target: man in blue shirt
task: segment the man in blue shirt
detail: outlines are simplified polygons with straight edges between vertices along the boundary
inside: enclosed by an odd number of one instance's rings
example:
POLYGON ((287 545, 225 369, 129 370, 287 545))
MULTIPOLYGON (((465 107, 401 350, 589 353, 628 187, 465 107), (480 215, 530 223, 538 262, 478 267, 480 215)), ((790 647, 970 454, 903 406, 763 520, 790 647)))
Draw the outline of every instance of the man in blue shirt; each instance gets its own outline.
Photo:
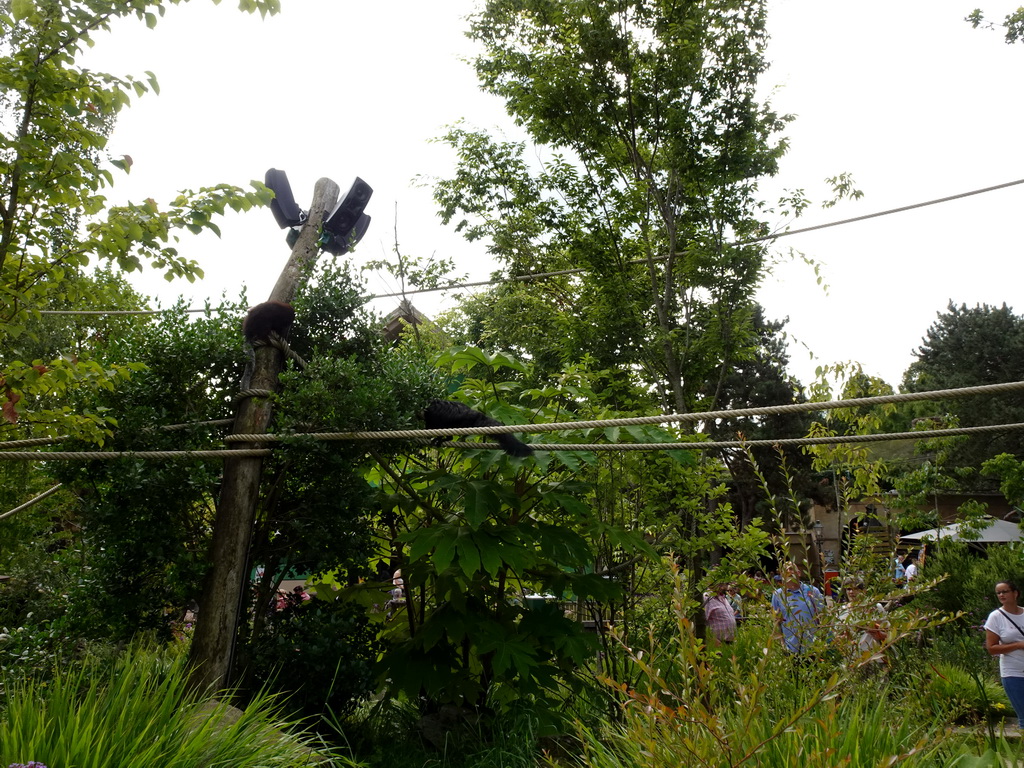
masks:
POLYGON ((899 556, 894 556, 894 566, 893 581, 898 585, 902 585, 905 580, 905 569, 899 556))
POLYGON ((820 591, 813 586, 800 581, 800 568, 795 563, 786 562, 781 570, 782 586, 773 593, 771 603, 777 625, 780 629, 785 647, 791 654, 798 655, 807 653, 813 644, 819 623, 819 615, 825 606, 825 601, 820 591))

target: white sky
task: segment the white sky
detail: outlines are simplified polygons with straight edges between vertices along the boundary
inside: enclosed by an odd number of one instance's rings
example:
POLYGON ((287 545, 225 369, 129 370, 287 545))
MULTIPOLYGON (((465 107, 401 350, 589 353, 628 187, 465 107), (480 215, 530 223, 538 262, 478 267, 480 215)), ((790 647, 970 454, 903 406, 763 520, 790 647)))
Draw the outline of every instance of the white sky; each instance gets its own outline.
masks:
MULTIPOLYGON (((135 165, 110 193, 110 200, 171 199, 177 190, 223 182, 243 185, 274 166, 287 172, 299 205, 307 206, 317 177, 331 177, 345 190, 357 174, 376 190, 368 208, 374 223, 357 250, 357 261, 391 255, 397 207, 398 239, 404 254, 452 256, 471 280, 486 279, 493 267, 480 245, 468 245, 439 222, 428 189, 413 186, 416 175, 444 176, 454 167, 450 152, 429 140, 463 117, 471 127, 512 129, 500 102, 479 92, 471 68, 459 59, 473 52, 462 31, 474 0, 283 0, 283 13, 263 20, 238 12, 232 0, 215 6, 198 0, 171 8, 155 31, 132 19, 98 40, 87 65, 118 74, 157 73, 162 93, 139 100, 121 116, 109 147, 111 155, 130 154, 135 165)), ((1000 33, 973 29, 962 19, 980 0, 776 0, 770 4, 771 68, 761 81, 779 111, 798 115, 786 132, 791 144, 778 178, 763 183, 765 199, 776 200, 783 189, 804 188, 815 201, 827 197, 826 177, 849 171, 866 197, 828 210, 812 209, 793 226, 809 226, 1023 179, 1024 45, 1006 46, 1000 33)), ((775 252, 796 249, 823 263, 826 295, 802 262, 780 268, 759 294, 770 318, 789 317, 794 375, 807 384, 819 363, 855 360, 897 387, 925 331, 948 302, 1008 304, 1021 314, 1024 262, 1019 234, 1024 184, 972 198, 779 240, 775 252)), ((236 296, 244 283, 250 304, 265 300, 289 253, 268 209, 224 220, 222 237, 183 238, 182 251, 199 261, 207 276, 201 283, 165 283, 151 274, 135 282, 167 303, 180 294, 196 301, 236 296)), ((455 303, 454 295, 414 295, 415 306, 429 314, 455 303)), ((1020 3, 992 0, 983 6, 995 20, 1020 3)), ((372 293, 397 290, 395 285, 371 279, 372 293)), ((395 304, 380 300, 376 305, 384 313, 395 304)))

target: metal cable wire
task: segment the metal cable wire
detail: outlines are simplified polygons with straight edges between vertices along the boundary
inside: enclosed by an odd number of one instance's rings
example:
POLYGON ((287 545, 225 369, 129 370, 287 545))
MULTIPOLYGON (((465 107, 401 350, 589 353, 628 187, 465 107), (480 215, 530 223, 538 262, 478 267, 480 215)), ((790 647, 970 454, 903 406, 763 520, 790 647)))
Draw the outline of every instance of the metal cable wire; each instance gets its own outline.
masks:
MULTIPOLYGON (((733 242, 727 245, 746 245, 853 223, 961 199, 1024 184, 1024 178, 996 185, 863 215, 807 227, 798 228, 733 242)), ((461 289, 575 274, 586 272, 588 268, 576 268, 564 270, 517 276, 495 280, 479 281, 365 296, 363 300, 398 297, 415 294, 461 289)), ((41 310, 40 314, 59 315, 131 315, 160 314, 176 310, 41 310)), ((191 313, 206 312, 206 308, 191 308, 184 311, 191 313)), ((225 311, 226 307, 210 307, 209 311, 225 311)), ((646 263, 645 259, 627 263, 646 263)))

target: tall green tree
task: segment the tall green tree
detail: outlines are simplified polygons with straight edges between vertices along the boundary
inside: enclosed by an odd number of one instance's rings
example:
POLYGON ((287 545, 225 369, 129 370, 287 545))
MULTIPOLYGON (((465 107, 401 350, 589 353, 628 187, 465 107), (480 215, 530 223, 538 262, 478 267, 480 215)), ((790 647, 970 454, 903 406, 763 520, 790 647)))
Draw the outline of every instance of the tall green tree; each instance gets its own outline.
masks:
MULTIPOLYGON (((982 304, 971 308, 950 303, 928 330, 922 344, 915 352, 916 359, 904 374, 903 390, 912 392, 1011 382, 1024 380, 1024 317, 1017 315, 1005 304, 999 307, 982 304)), ((915 409, 917 417, 944 416, 953 417, 960 426, 978 426, 1020 422, 1024 417, 1024 395, 1011 393, 988 397, 972 397, 918 405, 915 409)), ((1024 444, 1018 430, 1005 433, 981 436, 964 440, 950 451, 948 463, 953 466, 978 469, 982 462, 1001 453, 1008 453, 1018 457, 1024 456, 1024 444)))
POLYGON ((475 64, 483 89, 505 100, 508 112, 547 159, 538 167, 528 159, 525 144, 503 141, 457 126, 444 138, 459 154, 455 177, 440 182, 435 189, 443 217, 472 239, 485 238, 508 276, 576 269, 563 277, 501 289, 503 307, 522 306, 514 321, 524 328, 538 326, 550 338, 564 340, 545 354, 569 361, 590 354, 598 368, 624 367, 635 371, 664 408, 682 412, 719 402, 719 386, 734 360, 753 344, 751 295, 763 273, 764 249, 742 241, 767 233, 758 217, 757 178, 773 174, 785 145, 776 136, 786 121, 756 99, 757 78, 765 69, 765 11, 761 1, 697 0, 669 4, 612 0, 491 0, 471 21, 470 36, 484 47, 475 64))
MULTIPOLYGON (((256 573, 240 610, 235 681, 243 691, 268 686, 288 694, 293 705, 316 715, 326 703, 339 712, 368 691, 375 649, 362 605, 326 600, 278 614, 270 608, 282 578, 328 573, 345 585, 373 576, 371 525, 378 493, 363 477, 373 464, 365 443, 304 440, 298 432, 396 428, 415 421, 414 412, 441 391, 437 372, 419 357, 390 349, 379 333, 382 321, 368 312, 350 268, 329 262, 313 271, 309 288, 295 300, 297 314, 290 343, 308 364, 285 372, 274 429, 290 436, 266 461, 246 569, 256 573)), ((178 627, 188 605, 202 596, 223 473, 220 462, 179 457, 55 463, 50 469, 69 492, 58 507, 75 533, 69 542, 48 542, 65 553, 38 561, 46 571, 59 559, 66 572, 77 564, 61 602, 62 627, 70 636, 125 640, 144 629, 167 636, 178 627)), ((108 413, 120 426, 106 444, 114 451, 195 450, 214 448, 232 414, 246 362, 240 331, 241 303, 232 311, 190 317, 182 305, 124 330, 103 349, 105 365, 129 359, 142 365, 116 392, 82 392, 81 406, 108 413)), ((406 446, 388 442, 374 447, 373 455, 383 462, 406 446)), ((53 507, 38 521, 37 531, 59 519, 53 507)))
MULTIPOLYGON (((657 559, 649 529, 657 525, 647 508, 648 487, 634 487, 636 470, 621 471, 590 451, 545 451, 545 442, 589 442, 595 437, 585 435, 533 436, 533 456, 515 459, 493 450, 428 449, 380 463, 373 480, 382 490, 381 538, 392 543, 393 563, 405 581, 405 604, 384 628, 391 645, 383 660, 388 687, 438 703, 485 704, 501 712, 530 706, 543 721, 573 707, 566 694, 588 684, 587 666, 594 654, 595 636, 586 633, 580 620, 592 619, 609 655, 604 663, 614 665, 618 644, 601 628, 614 619, 619 641, 629 642, 634 625, 637 598, 634 577, 657 559), (548 594, 552 600, 537 606, 527 596, 548 594), (568 604, 576 622, 563 615, 568 604)), ((568 370, 559 382, 532 388, 530 366, 501 353, 488 354, 477 348, 457 348, 441 355, 437 363, 450 374, 455 396, 509 423, 612 416, 592 384, 602 378, 580 369, 568 370)), ((668 442, 674 437, 659 427, 637 426, 625 432, 639 442, 668 442)), ((689 458, 665 455, 653 482, 668 485, 674 463, 692 464, 689 458)), ((643 464, 648 456, 638 453, 636 462, 643 464)))
MULTIPOLYGON (((120 111, 134 98, 158 89, 154 74, 122 77, 81 67, 78 58, 97 32, 106 31, 115 19, 134 15, 152 28, 172 0, 11 0, 0 16, 0 265, 0 439, 38 434, 70 434, 102 443, 112 427, 100 414, 78 413, 50 402, 67 397, 74 388, 112 388, 130 373, 124 366, 105 366, 92 359, 87 349, 54 348, 38 359, 23 357, 23 342, 42 310, 65 307, 103 307, 113 298, 102 282, 79 279, 98 265, 108 265, 127 273, 147 266, 162 271, 168 279, 179 277, 194 280, 203 275, 199 265, 178 251, 179 232, 218 231, 214 219, 229 209, 239 211, 268 202, 271 193, 259 183, 250 192, 228 184, 186 191, 164 206, 152 199, 110 207, 105 192, 114 182, 113 169, 130 170, 131 157, 110 158, 105 153, 107 137, 120 111)), ((279 0, 240 0, 241 9, 266 13, 277 12, 279 0)))

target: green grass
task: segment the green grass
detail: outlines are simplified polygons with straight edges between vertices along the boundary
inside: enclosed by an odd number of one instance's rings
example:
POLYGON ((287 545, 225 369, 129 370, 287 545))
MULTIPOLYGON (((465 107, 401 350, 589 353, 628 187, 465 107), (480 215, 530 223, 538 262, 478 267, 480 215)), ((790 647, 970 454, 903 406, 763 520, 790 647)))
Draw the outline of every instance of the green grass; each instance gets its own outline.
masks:
POLYGON ((0 729, 0 766, 36 760, 54 768, 208 768, 300 768, 318 764, 339 765, 343 762, 319 763, 314 743, 306 736, 288 733, 289 724, 278 719, 271 699, 260 696, 240 713, 205 697, 191 695, 186 687, 182 657, 170 658, 152 650, 131 649, 110 665, 91 664, 59 670, 52 679, 14 681, 7 685, 0 729))

